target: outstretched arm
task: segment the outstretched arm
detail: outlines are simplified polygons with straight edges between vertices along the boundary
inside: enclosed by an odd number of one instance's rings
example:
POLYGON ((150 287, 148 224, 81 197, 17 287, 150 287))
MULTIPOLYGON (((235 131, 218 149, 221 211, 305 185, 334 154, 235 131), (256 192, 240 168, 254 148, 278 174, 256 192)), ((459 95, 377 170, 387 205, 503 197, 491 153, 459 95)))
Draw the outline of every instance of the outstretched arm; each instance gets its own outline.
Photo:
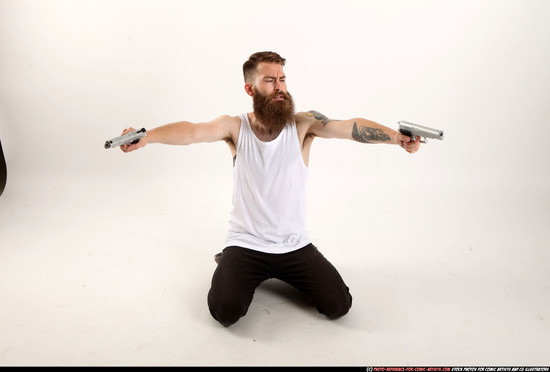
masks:
MULTIPOLYGON (((145 146, 150 143, 157 143, 173 145, 187 145, 195 143, 222 141, 223 140, 227 142, 236 142, 235 127, 236 122, 234 117, 227 116, 221 116, 209 122, 199 123, 192 123, 184 121, 164 125, 153 129, 147 130, 147 135, 141 139, 138 143, 131 145, 125 145, 121 146, 122 151, 129 152, 136 150, 145 146)), ((131 127, 123 131, 122 135, 135 129, 131 127)))
POLYGON ((401 134, 400 132, 370 120, 359 118, 344 120, 338 120, 330 119, 324 115, 316 111, 308 111, 307 113, 297 113, 297 121, 300 121, 308 127, 308 134, 316 137, 325 138, 334 138, 354 140, 361 143, 382 143, 398 145, 410 153, 418 151, 420 145, 418 140, 412 143, 409 137, 401 134))

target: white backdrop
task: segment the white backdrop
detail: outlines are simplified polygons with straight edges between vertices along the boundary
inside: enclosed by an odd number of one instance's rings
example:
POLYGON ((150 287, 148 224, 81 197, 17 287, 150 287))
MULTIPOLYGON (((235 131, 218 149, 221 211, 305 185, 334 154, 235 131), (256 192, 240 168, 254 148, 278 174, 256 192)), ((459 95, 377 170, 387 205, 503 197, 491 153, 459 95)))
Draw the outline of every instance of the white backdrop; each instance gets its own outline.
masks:
MULTIPOLYGON (((316 110, 332 118, 364 117, 394 128, 401 119, 445 130, 445 141, 431 141, 413 156, 395 147, 362 145, 349 141, 315 140, 310 160, 309 231, 316 244, 335 262, 345 267, 370 262, 377 264, 429 262, 451 269, 456 259, 474 256, 482 280, 489 273, 524 274, 547 290, 550 167, 549 125, 550 111, 550 1, 508 1, 371 1, 155 0, 0 0, 0 135, 8 167, 8 184, 0 200, 0 258, 9 263, 30 251, 33 271, 45 263, 59 266, 59 246, 86 247, 77 258, 93 260, 94 250, 126 245, 134 247, 177 245, 188 259, 208 260, 222 248, 231 200, 231 156, 223 143, 176 147, 153 145, 131 155, 103 148, 103 143, 129 126, 150 128, 179 120, 206 121, 223 114, 235 115, 251 110, 251 99, 244 93, 241 65, 255 51, 274 50, 287 59, 287 83, 299 111, 316 110), (503 258, 505 266, 490 266, 503 258)), ((3 297, 12 303, 22 287, 5 284, 3 297)), ((12 350, 3 362, 26 360, 12 350)), ((77 272, 79 265, 68 258, 64 265, 77 272)), ((197 280, 206 291, 210 273, 197 280)), ((547 302, 538 316, 549 320, 547 302)), ((7 279, 11 272, 6 268, 0 275, 7 279)))

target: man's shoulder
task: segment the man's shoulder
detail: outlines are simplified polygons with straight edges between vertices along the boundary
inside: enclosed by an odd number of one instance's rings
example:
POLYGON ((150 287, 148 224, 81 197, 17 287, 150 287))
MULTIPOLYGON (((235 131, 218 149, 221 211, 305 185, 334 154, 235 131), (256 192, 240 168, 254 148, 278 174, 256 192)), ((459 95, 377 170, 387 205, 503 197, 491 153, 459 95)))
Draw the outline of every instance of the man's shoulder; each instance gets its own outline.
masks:
POLYGON ((296 121, 305 122, 311 122, 329 120, 326 116, 317 111, 313 110, 310 110, 306 112, 298 112, 294 115, 296 116, 296 121))
POLYGON ((234 116, 229 115, 225 114, 227 115, 222 115, 218 117, 215 119, 213 120, 216 121, 223 122, 232 124, 236 123, 240 123, 241 119, 241 117, 240 115, 234 116))
POLYGON ((296 112, 295 114, 296 122, 301 121, 302 121, 307 118, 306 113, 307 112, 296 112))
POLYGON ((223 127, 227 128, 231 132, 240 128, 241 120, 240 116, 222 115, 218 117, 217 117, 209 123, 218 127, 223 127))
POLYGON ((295 114, 295 118, 296 126, 301 129, 305 129, 307 130, 314 124, 318 121, 318 116, 316 111, 309 111, 305 112, 298 112, 295 114))
POLYGON ((295 114, 295 120, 297 125, 303 125, 308 123, 311 122, 311 118, 308 113, 310 112, 298 112, 296 113, 295 114))

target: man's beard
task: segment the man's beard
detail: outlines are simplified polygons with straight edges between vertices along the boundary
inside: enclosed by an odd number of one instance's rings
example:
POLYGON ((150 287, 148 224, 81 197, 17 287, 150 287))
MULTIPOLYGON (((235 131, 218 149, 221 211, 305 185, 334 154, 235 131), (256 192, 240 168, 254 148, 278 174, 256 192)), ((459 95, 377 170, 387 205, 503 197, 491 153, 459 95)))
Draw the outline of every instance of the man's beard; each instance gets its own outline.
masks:
POLYGON ((265 96, 255 90, 253 98, 253 103, 254 113, 259 122, 271 133, 279 133, 285 126, 287 124, 294 122, 295 118, 295 106, 291 95, 287 92, 278 92, 265 96), (274 96, 282 95, 285 100, 273 100, 274 96))

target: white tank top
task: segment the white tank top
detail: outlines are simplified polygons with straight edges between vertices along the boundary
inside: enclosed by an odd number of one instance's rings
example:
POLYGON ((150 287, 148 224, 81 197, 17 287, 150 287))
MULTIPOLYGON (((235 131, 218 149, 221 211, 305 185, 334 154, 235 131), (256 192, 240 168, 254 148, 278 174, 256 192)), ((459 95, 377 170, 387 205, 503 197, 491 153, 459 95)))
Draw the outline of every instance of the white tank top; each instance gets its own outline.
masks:
POLYGON ((306 189, 309 170, 304 163, 300 146, 295 122, 285 127, 276 139, 269 142, 260 141, 252 130, 246 113, 240 115, 241 121, 234 172, 233 207, 230 217, 230 225, 225 246, 238 246, 268 253, 287 253, 302 248, 311 242, 305 230, 307 202, 306 197, 306 189))

